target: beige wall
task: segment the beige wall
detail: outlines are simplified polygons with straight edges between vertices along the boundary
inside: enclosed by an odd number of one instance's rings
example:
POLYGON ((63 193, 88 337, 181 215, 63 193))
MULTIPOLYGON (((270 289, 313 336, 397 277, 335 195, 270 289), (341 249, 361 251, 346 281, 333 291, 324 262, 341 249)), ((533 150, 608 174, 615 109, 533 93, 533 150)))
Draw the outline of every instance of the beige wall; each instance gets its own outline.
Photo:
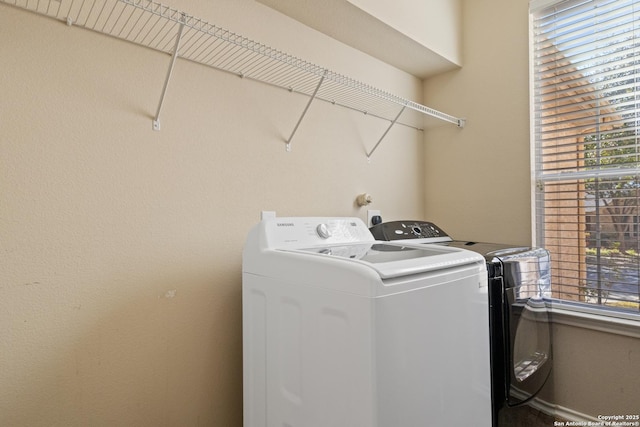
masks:
MULTIPOLYGON (((463 68, 437 76, 425 81, 424 100, 426 105, 467 118, 467 126, 461 130, 443 126, 425 133, 425 170, 426 194, 425 215, 457 238, 523 244, 531 243, 528 63, 528 2, 524 0, 464 0, 463 5, 463 68)), ((547 385, 542 396, 548 403, 589 415, 637 414, 640 362, 638 358, 640 338, 603 332, 586 327, 557 324, 553 326, 554 368, 551 381, 547 385)))
POLYGON ((424 45, 453 63, 460 65, 462 60, 461 55, 460 25, 461 5, 461 0, 396 0, 392 2, 384 0, 346 0, 414 40, 424 45))
MULTIPOLYGON (((161 133, 150 130, 169 60, 165 55, 0 5, 0 166, 0 426, 198 425, 241 426, 241 250, 246 232, 264 208, 284 215, 367 215, 352 202, 358 193, 369 191, 386 219, 429 218, 458 238, 530 243, 527 10, 527 0, 469 0, 464 2, 463 69, 424 82, 424 103, 469 120, 464 130, 446 126, 421 133, 395 126, 368 164, 364 153, 377 141, 387 124, 322 103, 314 103, 293 142, 293 152, 285 153, 284 144, 307 100, 279 90, 185 62, 177 64, 163 112, 161 133)), ((286 18, 250 0, 180 0, 171 5, 346 75, 421 102, 422 84, 418 80, 286 18)), ((546 399, 589 413, 595 399, 599 410, 623 411, 636 401, 637 379, 619 372, 605 390, 599 387, 608 376, 578 377, 578 372, 613 353, 623 373, 637 368, 637 339, 558 327, 555 342, 558 363, 546 399), (596 353, 586 353, 585 343, 604 343, 596 353)))
POLYGON ((463 67, 459 70, 446 73, 426 80, 424 89, 426 105, 468 119, 466 127, 461 130, 454 127, 440 127, 425 134, 426 177, 426 215, 455 237, 472 240, 498 241, 517 244, 528 244, 531 239, 530 205, 528 81, 528 2, 524 0, 468 0, 463 2, 463 67))
POLYGON ((640 338, 636 328, 628 328, 627 333, 613 333, 580 326, 579 323, 558 321, 556 314, 552 331, 554 351, 554 370, 550 381, 541 394, 541 398, 560 407, 596 418, 600 415, 638 415, 638 398, 640 394, 640 338))
MULTIPOLYGON (((241 252, 246 234, 264 208, 282 215, 367 215, 353 203, 358 193, 371 192, 376 207, 390 216, 423 217, 423 133, 402 127, 394 128, 368 164, 365 153, 382 136, 386 123, 324 103, 313 103, 287 154, 284 144, 308 100, 297 95, 186 62, 178 61, 162 114, 162 131, 154 132, 151 126, 169 62, 168 56, 0 4, 0 193, 0 426, 241 426, 241 252)), ((367 83, 421 101, 421 81, 321 35, 251 0, 184 0, 171 5, 205 19, 367 83)))

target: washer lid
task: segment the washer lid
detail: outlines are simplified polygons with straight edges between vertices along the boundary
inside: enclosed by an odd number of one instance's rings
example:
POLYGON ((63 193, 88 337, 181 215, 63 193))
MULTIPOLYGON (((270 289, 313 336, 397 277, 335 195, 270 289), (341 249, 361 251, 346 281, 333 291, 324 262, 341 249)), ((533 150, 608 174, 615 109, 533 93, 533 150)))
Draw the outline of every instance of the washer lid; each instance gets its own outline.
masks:
POLYGON ((448 268, 473 263, 480 263, 484 266, 484 260, 480 255, 470 251, 433 245, 404 245, 400 244, 374 241, 375 242, 352 244, 319 246, 315 247, 285 250, 289 252, 297 252, 322 256, 330 258, 334 257, 342 261, 351 261, 367 265, 377 271, 382 278, 389 278, 448 268))

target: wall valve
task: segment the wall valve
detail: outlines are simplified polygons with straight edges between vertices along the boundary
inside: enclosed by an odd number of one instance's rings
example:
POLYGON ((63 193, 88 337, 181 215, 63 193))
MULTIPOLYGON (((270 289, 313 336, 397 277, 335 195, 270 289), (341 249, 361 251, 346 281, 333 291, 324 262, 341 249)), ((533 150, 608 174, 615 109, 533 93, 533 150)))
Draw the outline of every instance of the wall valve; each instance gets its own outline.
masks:
POLYGON ((372 203, 372 196, 366 193, 364 193, 357 196, 356 201, 359 207, 360 206, 366 206, 372 203))

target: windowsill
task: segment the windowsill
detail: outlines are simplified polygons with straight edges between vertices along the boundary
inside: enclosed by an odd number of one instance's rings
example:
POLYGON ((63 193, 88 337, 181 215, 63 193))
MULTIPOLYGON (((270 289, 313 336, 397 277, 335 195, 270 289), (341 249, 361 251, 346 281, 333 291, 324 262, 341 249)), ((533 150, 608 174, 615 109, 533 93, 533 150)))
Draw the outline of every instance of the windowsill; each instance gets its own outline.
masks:
POLYGON ((551 315, 551 321, 554 323, 567 325, 609 333, 627 336, 636 338, 640 338, 640 314, 631 313, 609 310, 605 308, 592 307, 559 300, 550 300, 547 302, 551 315))

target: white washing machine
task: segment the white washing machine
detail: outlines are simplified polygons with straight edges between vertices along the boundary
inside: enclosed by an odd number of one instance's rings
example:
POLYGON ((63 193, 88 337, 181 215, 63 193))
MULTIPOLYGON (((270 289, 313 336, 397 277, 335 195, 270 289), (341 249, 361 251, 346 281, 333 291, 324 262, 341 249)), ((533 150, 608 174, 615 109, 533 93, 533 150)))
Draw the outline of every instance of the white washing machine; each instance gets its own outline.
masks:
POLYGON ((261 221, 249 233, 243 253, 243 315, 244 427, 491 427, 491 402, 487 278, 486 262, 481 255, 462 249, 437 246, 375 241, 364 223, 359 218, 272 218, 261 221))

